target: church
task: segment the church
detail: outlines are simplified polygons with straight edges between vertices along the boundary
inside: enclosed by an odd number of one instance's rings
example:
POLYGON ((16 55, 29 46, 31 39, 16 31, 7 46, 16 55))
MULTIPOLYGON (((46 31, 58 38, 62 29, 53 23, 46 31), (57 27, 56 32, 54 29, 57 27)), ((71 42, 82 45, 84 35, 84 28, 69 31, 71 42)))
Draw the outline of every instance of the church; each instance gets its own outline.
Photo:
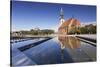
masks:
POLYGON ((60 22, 58 30, 58 33, 61 34, 67 35, 70 34, 75 34, 80 33, 79 29, 80 25, 80 22, 76 19, 74 17, 70 18, 67 20, 64 19, 64 15, 63 10, 61 7, 60 14, 60 22))

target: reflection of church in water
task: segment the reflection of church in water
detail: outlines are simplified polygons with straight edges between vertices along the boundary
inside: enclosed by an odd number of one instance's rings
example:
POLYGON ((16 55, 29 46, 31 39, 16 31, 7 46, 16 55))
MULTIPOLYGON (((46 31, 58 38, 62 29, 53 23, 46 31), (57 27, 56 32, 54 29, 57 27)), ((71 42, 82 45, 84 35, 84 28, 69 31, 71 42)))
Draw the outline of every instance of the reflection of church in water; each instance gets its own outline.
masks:
POLYGON ((80 46, 80 41, 75 37, 69 37, 59 36, 58 39, 60 43, 61 47, 61 49, 68 48, 73 49, 81 47, 80 46))
POLYGON ((58 36, 58 38, 61 50, 61 59, 63 63, 68 62, 72 62, 72 58, 70 56, 69 59, 70 59, 69 61, 67 57, 66 59, 66 53, 68 57, 69 56, 66 52, 67 47, 68 49, 69 50, 74 51, 75 50, 79 48, 80 48, 80 41, 75 37, 68 37, 62 36, 58 36))
POLYGON ((67 19, 69 20, 64 20, 64 18, 63 9, 61 7, 60 18, 60 24, 58 29, 58 33, 61 34, 67 34, 71 33, 76 30, 77 32, 79 28, 80 27, 80 23, 77 19, 73 18, 74 17, 67 19))

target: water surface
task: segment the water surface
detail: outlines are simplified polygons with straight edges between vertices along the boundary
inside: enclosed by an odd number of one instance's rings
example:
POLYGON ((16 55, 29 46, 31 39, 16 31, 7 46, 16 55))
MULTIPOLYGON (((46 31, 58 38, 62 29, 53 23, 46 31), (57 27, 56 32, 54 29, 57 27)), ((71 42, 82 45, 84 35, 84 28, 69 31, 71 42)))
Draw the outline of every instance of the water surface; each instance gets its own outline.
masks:
MULTIPOLYGON (((33 65, 37 64, 35 65, 46 64, 53 64, 66 63, 79 62, 92 61, 96 61, 96 47, 92 45, 81 41, 76 37, 74 37, 70 36, 70 37, 69 37, 60 36, 56 37, 47 41, 44 42, 38 45, 27 50, 20 52, 22 53, 29 59, 31 60, 31 64, 29 65, 33 65)), ((31 41, 30 39, 28 42, 31 41)), ((19 45, 21 45, 20 43, 19 45)), ((21 58, 20 59, 21 61, 21 58)), ((23 63, 22 64, 23 66, 23 63)))

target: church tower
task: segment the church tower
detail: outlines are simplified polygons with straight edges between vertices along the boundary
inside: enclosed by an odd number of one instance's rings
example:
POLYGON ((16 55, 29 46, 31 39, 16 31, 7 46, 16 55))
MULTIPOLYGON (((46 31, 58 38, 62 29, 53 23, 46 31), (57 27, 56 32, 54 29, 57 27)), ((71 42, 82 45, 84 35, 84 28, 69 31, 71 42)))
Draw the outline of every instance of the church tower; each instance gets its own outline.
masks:
POLYGON ((64 16, 63 9, 61 7, 60 14, 60 26, 63 24, 64 20, 64 16))

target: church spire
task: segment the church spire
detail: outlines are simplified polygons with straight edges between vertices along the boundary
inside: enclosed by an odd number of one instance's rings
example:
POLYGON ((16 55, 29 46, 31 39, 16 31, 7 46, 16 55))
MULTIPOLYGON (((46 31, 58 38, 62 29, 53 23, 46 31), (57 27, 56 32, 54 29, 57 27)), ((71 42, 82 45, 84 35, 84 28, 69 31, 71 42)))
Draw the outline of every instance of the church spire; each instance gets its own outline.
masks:
POLYGON ((60 19, 64 19, 63 9, 61 7, 60 14, 60 19))
POLYGON ((62 7, 60 10, 60 27, 64 21, 64 15, 62 7))

